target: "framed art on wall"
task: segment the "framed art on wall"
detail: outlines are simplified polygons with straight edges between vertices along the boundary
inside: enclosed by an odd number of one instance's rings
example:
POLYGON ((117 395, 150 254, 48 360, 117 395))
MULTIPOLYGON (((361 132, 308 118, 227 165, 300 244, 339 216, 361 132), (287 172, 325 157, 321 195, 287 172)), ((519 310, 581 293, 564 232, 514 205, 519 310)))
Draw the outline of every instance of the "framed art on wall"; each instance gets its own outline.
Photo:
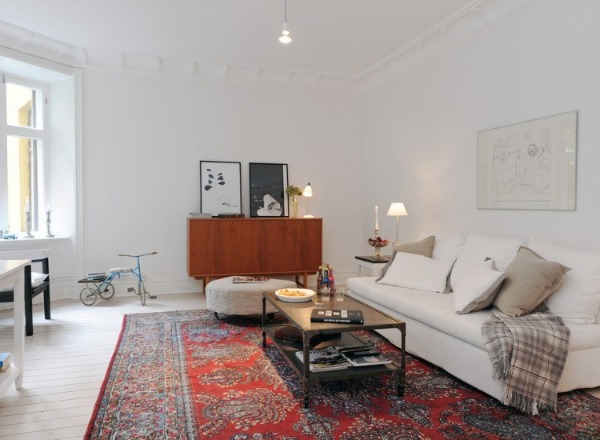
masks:
POLYGON ((213 217, 222 214, 242 214, 241 197, 241 162, 200 161, 201 203, 201 213, 210 213, 213 217))
POLYGON ((577 111, 574 111, 479 132, 477 140, 477 206, 481 209, 565 210, 575 210, 576 196, 577 111))
POLYGON ((288 198, 285 192, 285 190, 288 185, 288 168, 287 164, 264 163, 249 163, 249 170, 250 217, 285 217, 289 216, 288 198))

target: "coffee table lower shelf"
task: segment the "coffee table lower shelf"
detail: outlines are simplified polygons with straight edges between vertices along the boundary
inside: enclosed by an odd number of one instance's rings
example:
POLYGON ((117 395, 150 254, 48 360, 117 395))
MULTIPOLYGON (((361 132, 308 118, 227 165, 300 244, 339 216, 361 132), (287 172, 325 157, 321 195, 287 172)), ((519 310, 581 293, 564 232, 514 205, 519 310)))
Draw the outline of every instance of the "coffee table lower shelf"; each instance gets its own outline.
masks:
POLYGON ((320 332, 305 332, 303 337, 308 338, 307 343, 294 343, 283 341, 275 336, 276 331, 285 327, 294 327, 290 324, 263 326, 263 347, 266 348, 268 336, 292 368, 303 380, 304 407, 309 408, 309 393, 312 383, 353 379, 368 376, 390 374, 396 377, 396 392, 399 397, 404 396, 404 386, 405 376, 403 367, 393 362, 388 364, 358 367, 350 367, 345 369, 317 372, 312 371, 296 355, 296 351, 304 351, 304 359, 308 360, 308 351, 314 349, 321 349, 331 346, 349 346, 366 344, 358 336, 345 332, 329 334, 320 332))

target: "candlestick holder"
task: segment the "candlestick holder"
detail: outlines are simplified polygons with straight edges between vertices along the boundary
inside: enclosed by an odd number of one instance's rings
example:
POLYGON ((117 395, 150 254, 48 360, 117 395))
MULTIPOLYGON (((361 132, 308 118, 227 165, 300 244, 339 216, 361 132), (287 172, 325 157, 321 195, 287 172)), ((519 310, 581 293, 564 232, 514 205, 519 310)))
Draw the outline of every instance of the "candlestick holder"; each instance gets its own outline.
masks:
POLYGON ((31 231, 32 231, 32 227, 31 212, 28 210, 26 210, 26 227, 27 231, 25 235, 25 238, 32 238, 34 237, 31 231))
POLYGON ((47 232, 46 237, 54 237, 54 236, 51 232, 51 211, 49 210, 47 211, 46 220, 47 232))
POLYGON ((386 239, 382 239, 379 235, 379 230, 380 229, 376 228, 374 230, 375 234, 375 238, 369 238, 368 240, 368 244, 373 247, 374 247, 374 257, 377 259, 384 259, 381 255, 381 249, 389 244, 389 241, 386 239))

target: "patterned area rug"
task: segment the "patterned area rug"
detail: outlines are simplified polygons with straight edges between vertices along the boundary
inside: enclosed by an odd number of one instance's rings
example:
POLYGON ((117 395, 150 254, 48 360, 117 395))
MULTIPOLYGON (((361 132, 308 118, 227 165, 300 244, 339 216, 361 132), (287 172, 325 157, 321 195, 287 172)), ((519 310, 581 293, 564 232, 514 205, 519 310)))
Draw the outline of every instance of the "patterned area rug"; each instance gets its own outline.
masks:
MULTIPOLYGON (((557 413, 546 412, 538 416, 527 416, 466 385, 439 369, 412 356, 407 356, 407 384, 404 398, 397 397, 392 379, 386 376, 324 383, 312 388, 309 409, 303 409, 301 382, 271 342, 264 351, 258 319, 233 317, 218 321, 210 311, 190 311, 127 315, 124 321, 123 330, 86 434, 87 439, 220 439, 250 440, 285 439, 510 439, 600 439, 600 400, 580 391, 560 394, 557 413)), ((361 331, 358 335, 373 342, 383 351, 399 359, 399 351, 377 334, 361 331)))

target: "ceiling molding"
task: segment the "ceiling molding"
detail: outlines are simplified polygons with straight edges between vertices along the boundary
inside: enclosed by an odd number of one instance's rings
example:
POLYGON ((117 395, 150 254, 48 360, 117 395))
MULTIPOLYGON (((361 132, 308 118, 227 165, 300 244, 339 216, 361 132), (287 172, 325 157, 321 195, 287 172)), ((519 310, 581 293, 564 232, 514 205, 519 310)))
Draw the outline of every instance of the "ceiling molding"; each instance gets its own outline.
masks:
POLYGON ((40 58, 74 67, 95 70, 105 70, 151 74, 188 76, 213 80, 227 80, 302 87, 330 88, 344 90, 358 90, 380 82, 401 70, 408 68, 433 56, 436 52, 452 45, 533 0, 473 0, 469 4, 377 63, 354 75, 344 75, 332 72, 323 72, 281 68, 272 66, 229 63, 224 65, 204 64, 198 60, 168 59, 156 54, 150 55, 111 52, 82 48, 0 21, 0 46, 40 58))
POLYGON ((474 0, 466 6, 377 63, 357 75, 355 79, 361 83, 365 88, 386 80, 398 73, 426 60, 441 50, 451 46, 507 15, 515 11, 533 0, 474 0))

